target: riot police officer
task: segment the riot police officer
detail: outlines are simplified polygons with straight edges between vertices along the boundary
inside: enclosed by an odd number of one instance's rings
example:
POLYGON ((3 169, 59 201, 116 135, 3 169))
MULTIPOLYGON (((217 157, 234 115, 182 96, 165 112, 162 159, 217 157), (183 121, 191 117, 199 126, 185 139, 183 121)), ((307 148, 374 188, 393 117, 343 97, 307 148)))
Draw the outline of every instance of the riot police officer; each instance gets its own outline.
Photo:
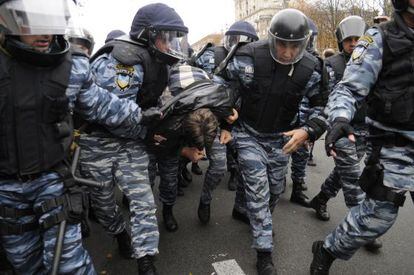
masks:
POLYGON ((132 136, 140 129, 141 113, 137 105, 126 101, 104 91, 93 83, 89 68, 88 58, 83 54, 69 51, 69 44, 64 38, 74 6, 72 1, 58 0, 53 2, 53 6, 48 0, 13 0, 1 2, 0 8, 1 18, 0 77, 2 84, 0 93, 0 240, 16 272, 24 274, 37 274, 50 272, 54 256, 54 250, 59 223, 66 219, 68 223, 65 231, 59 272, 71 274, 96 274, 89 256, 82 246, 78 215, 74 216, 74 207, 83 207, 71 203, 74 197, 67 192, 71 185, 65 160, 71 143, 73 130, 70 116, 75 105, 88 120, 98 121, 110 128, 122 129, 132 136))
POLYGON ((328 104, 329 121, 333 125, 326 138, 326 149, 328 154, 336 154, 336 141, 345 136, 353 140, 355 131, 350 124, 359 105, 367 98, 368 107, 366 120, 369 125, 368 141, 371 148, 367 162, 359 180, 360 187, 366 192, 366 198, 360 205, 353 207, 338 227, 323 241, 314 242, 312 249, 314 255, 310 270, 312 274, 328 274, 332 262, 337 258, 347 260, 362 246, 374 240, 389 230, 397 218, 398 208, 403 205, 406 191, 414 191, 414 112, 413 76, 412 71, 414 52, 414 36, 412 30, 414 26, 414 0, 392 0, 395 12, 392 20, 370 29, 360 39, 353 52, 342 79, 332 92, 328 104))
MULTIPOLYGON (((110 188, 99 190, 91 190, 92 206, 99 222, 103 225, 107 232, 116 237, 121 255, 127 258, 131 251, 130 247, 131 239, 126 228, 126 224, 114 199, 114 188, 115 182, 128 198, 130 204, 133 257, 138 259, 139 274, 153 274, 155 270, 153 260, 158 251, 159 235, 156 216, 156 207, 149 179, 148 169, 149 159, 146 146, 143 141, 147 133, 147 128, 141 128, 139 140, 129 139, 123 131, 113 131, 109 132, 99 124, 94 124, 89 127, 89 134, 81 137, 82 154, 81 161, 81 173, 86 177, 110 183, 110 188)), ((168 65, 172 65, 179 61, 182 57, 180 41, 188 31, 181 18, 173 9, 164 4, 150 4, 139 9, 134 17, 129 35, 119 37, 103 46, 91 59, 91 68, 94 74, 96 83, 119 97, 138 104, 144 113, 160 117, 160 113, 155 107, 158 99, 168 82, 168 65)), ((177 226, 172 210, 176 196, 176 181, 170 180, 166 181, 162 180, 160 186, 160 199, 164 205, 163 210, 164 221, 167 228, 172 231, 176 230, 177 226)), ((166 162, 175 159, 171 158, 160 159, 166 162)))
MULTIPOLYGON (((354 130, 355 141, 351 141, 346 137, 337 141, 335 145, 336 150, 335 167, 328 177, 321 186, 321 190, 312 200, 310 204, 312 208, 316 210, 316 214, 318 219, 325 221, 329 220, 330 216, 327 210, 327 203, 330 198, 335 197, 342 187, 347 207, 351 208, 361 203, 365 199, 365 194, 361 189, 357 182, 361 173, 360 168, 360 162, 365 155, 366 147, 365 137, 367 134, 367 126, 365 122, 366 110, 366 103, 362 102, 358 108, 356 113, 351 123, 354 130)), ((336 84, 342 79, 345 70, 346 64, 349 60, 358 40, 364 33, 368 26, 362 18, 358 16, 348 16, 340 22, 336 31, 337 40, 340 51, 339 53, 325 60, 324 80, 328 81, 327 86, 330 92, 336 84)), ((367 250, 374 251, 380 248, 383 244, 378 240, 366 245, 367 250)))
MULTIPOLYGON (((367 129, 365 122, 365 104, 359 108, 358 114, 352 121, 357 139, 354 143, 345 138, 336 144, 338 156, 334 159, 336 165, 334 169, 322 185, 320 193, 311 200, 311 207, 316 210, 317 217, 321 220, 327 221, 330 217, 327 208, 327 201, 331 198, 336 196, 342 186, 343 188, 346 205, 350 208, 358 204, 363 201, 365 195, 356 182, 360 174, 359 162, 360 162, 365 153, 365 137, 367 129)), ((345 68, 356 45, 358 40, 364 33, 367 28, 366 24, 362 18, 358 16, 348 16, 339 23, 336 32, 337 41, 340 52, 326 59, 325 58, 324 79, 329 92, 342 79, 345 68)))
MULTIPOLYGON (((321 113, 324 103, 319 87, 321 78, 320 71, 320 64, 314 56, 306 52, 306 48, 310 34, 306 16, 300 11, 293 9, 286 9, 277 13, 272 19, 268 33, 268 40, 260 40, 241 47, 227 66, 227 73, 231 78, 239 81, 242 101, 239 122, 233 130, 241 173, 245 183, 246 193, 247 211, 253 235, 253 247, 257 252, 257 262, 256 266, 259 274, 274 274, 274 269, 272 257, 273 244, 272 233, 272 218, 271 213, 284 190, 289 154, 298 149, 307 139, 316 140, 324 132, 326 125, 321 113), (314 115, 312 119, 306 121, 302 128, 296 128, 296 117, 300 103, 303 97, 309 97, 311 110, 314 115)), ((302 193, 301 186, 294 186, 294 193, 302 193)))
MULTIPOLYGON (((230 130, 225 123, 221 123, 220 133, 213 142, 213 146, 206 151, 209 164, 205 177, 202 191, 200 197, 200 201, 198 209, 198 217, 203 224, 208 223, 210 218, 210 207, 212 199, 212 192, 222 180, 227 167, 226 163, 226 159, 232 159, 227 152, 235 151, 230 148, 235 145, 224 138, 230 136, 230 130)), ((222 46, 212 46, 205 49, 198 53, 195 62, 196 66, 203 69, 211 75, 224 59, 232 57, 230 56, 232 47, 258 40, 258 37, 254 28, 251 24, 245 21, 237 21, 231 25, 225 33, 223 44, 222 46)), ((242 203, 238 203, 242 198, 242 182, 238 181, 237 169, 237 163, 234 161, 230 163, 230 178, 228 183, 228 187, 231 191, 236 189, 236 182, 238 191, 236 195, 235 206, 233 213, 233 217, 237 219, 243 216, 244 212, 238 205, 242 205, 242 203)))

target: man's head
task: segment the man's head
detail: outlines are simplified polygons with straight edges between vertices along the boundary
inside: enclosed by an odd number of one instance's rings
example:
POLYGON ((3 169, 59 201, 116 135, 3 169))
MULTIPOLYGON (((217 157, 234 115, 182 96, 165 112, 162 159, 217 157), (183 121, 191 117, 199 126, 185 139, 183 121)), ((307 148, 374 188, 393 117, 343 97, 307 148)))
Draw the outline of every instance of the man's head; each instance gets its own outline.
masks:
POLYGON ((76 6, 72 0, 56 0, 52 1, 46 0, 4 0, 0 2, 0 32, 3 37, 2 46, 12 55, 21 60, 41 65, 45 65, 60 61, 62 56, 67 52, 69 45, 64 38, 66 32, 74 23, 73 14, 76 14, 76 6))
POLYGON ((276 62, 285 65, 293 64, 299 61, 303 56, 311 33, 309 27, 307 18, 301 11, 294 9, 285 9, 280 11, 272 18, 268 32, 269 47, 271 55, 276 62))
POLYGON ((125 32, 121 30, 114 30, 110 31, 107 35, 104 43, 106 44, 107 43, 116 39, 117 38, 122 36, 125 35, 125 32))
POLYGON ((186 118, 184 119, 182 127, 183 127, 186 141, 186 154, 191 154, 186 156, 194 162, 200 159, 204 156, 204 150, 211 147, 216 136, 218 127, 218 121, 215 115, 208 109, 204 108, 192 112, 188 114, 186 118))
POLYGON ((328 48, 324 50, 322 54, 322 57, 325 59, 329 57, 334 55, 335 54, 335 50, 331 48, 328 48))
POLYGON ((133 20, 129 34, 131 39, 136 41, 148 47, 151 53, 158 58, 161 62, 171 65, 186 57, 185 49, 180 48, 182 45, 181 40, 185 37, 188 32, 188 28, 184 24, 180 16, 176 12, 175 10, 164 4, 158 3, 147 5, 138 10, 133 20))
POLYGON ((373 23, 375 24, 379 24, 385 22, 390 21, 390 17, 389 17, 385 15, 378 15, 380 16, 375 16, 373 19, 373 23))
POLYGON ((91 33, 87 30, 83 28, 84 29, 77 29, 76 31, 72 31, 67 34, 68 41, 72 44, 71 45, 89 56, 91 55, 94 47, 95 43, 94 39, 91 33))
POLYGON ((365 32, 368 27, 364 20, 359 16, 348 16, 341 21, 338 26, 336 30, 336 36, 339 50, 344 52, 346 54, 350 55, 354 49, 356 45, 358 40, 365 32))
POLYGON ((259 39, 257 35, 256 31, 253 26, 249 23, 245 21, 238 21, 234 23, 230 26, 230 27, 225 33, 224 39, 224 43, 223 44, 227 51, 231 51, 229 50, 235 45, 240 42, 251 42, 256 41, 259 39))

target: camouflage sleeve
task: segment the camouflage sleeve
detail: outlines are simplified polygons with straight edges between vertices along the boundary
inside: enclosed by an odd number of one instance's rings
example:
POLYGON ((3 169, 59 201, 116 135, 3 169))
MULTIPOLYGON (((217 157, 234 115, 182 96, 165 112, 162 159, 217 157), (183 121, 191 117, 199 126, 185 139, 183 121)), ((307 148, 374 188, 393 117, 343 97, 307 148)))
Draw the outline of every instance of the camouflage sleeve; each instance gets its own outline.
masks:
POLYGON ((231 59, 227 66, 226 71, 228 78, 233 81, 237 81, 243 86, 247 88, 251 87, 254 82, 254 65, 252 57, 246 56, 236 56, 231 59))
POLYGON ((82 57, 73 57, 73 61, 71 74, 67 91, 67 95, 72 108, 76 106, 77 112, 83 116, 87 120, 91 122, 95 122, 110 129, 115 129, 120 136, 131 138, 141 137, 145 134, 142 125, 140 125, 141 115, 141 111, 139 107, 134 101, 127 99, 121 99, 117 96, 100 87, 94 83, 90 70, 88 58, 82 57))
POLYGON ((359 104, 369 93, 371 89, 375 84, 382 67, 383 43, 381 33, 376 28, 371 28, 366 33, 359 41, 353 52, 350 60, 347 65, 343 78, 334 89, 329 97, 327 108, 329 122, 332 123, 336 118, 341 117, 345 118, 351 121, 356 111, 356 104, 359 104))
POLYGON ((215 65, 215 57, 213 47, 209 47, 211 48, 206 49, 202 55, 195 61, 195 65, 199 68, 203 69, 205 71, 209 74, 213 74, 214 73, 215 65))
POLYGON ((321 89, 320 84, 321 86, 321 75, 318 71, 314 71, 311 76, 305 88, 305 96, 308 100, 309 103, 307 116, 309 120, 310 119, 314 118, 312 117, 317 117, 320 119, 325 120, 324 116, 323 115, 323 109, 324 109, 322 96, 321 89))

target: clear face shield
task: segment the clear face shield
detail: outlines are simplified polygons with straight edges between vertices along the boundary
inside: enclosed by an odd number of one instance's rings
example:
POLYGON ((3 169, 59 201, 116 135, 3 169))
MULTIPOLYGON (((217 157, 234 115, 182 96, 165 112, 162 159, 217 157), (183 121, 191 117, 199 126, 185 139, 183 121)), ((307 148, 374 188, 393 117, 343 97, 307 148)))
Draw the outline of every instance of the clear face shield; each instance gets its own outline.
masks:
POLYGON ((269 47, 272 58, 277 62, 284 65, 290 65, 295 63, 299 61, 303 56, 305 51, 308 44, 310 34, 301 39, 293 40, 283 39, 276 36, 269 31, 269 47))
POLYGON ((150 45, 157 51, 162 55, 158 56, 166 63, 172 65, 180 60, 188 58, 189 46, 186 38, 186 34, 178 31, 157 30, 151 32, 150 37, 150 45))
POLYGON ((311 35, 308 42, 307 46, 307 50, 310 52, 312 52, 316 51, 317 47, 317 35, 311 35))
POLYGON ((233 46, 240 42, 253 42, 253 39, 245 35, 237 35, 231 34, 233 35, 225 35, 223 44, 226 50, 229 51, 230 51, 233 46))
POLYGON ((25 35, 64 35, 69 27, 70 26, 75 27, 73 15, 77 14, 77 8, 72 0, 15 0, 4 3, 0 8, 0 25, 1 31, 8 35, 16 35, 20 36, 25 35))

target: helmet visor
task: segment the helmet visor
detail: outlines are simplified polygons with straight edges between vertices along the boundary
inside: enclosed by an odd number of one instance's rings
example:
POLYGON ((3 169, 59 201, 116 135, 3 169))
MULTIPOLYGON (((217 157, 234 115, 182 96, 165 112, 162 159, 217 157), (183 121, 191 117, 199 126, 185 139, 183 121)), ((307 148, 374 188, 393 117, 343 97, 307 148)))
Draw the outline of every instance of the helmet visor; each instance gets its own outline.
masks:
POLYGON ((229 50, 235 45, 240 42, 253 42, 253 39, 245 35, 235 35, 231 34, 233 35, 225 35, 224 40, 224 46, 227 51, 231 51, 229 50))
POLYGON ((156 50, 164 54, 172 57, 177 59, 177 62, 183 59, 188 57, 188 45, 186 35, 187 34, 177 31, 157 30, 152 34, 150 39, 152 46, 156 48, 156 50))
POLYGON ((72 0, 12 0, 14 1, 9 1, 0 6, 0 28, 8 35, 60 35, 64 35, 69 25, 74 26, 72 16, 75 12, 76 7, 72 0))
POLYGON ((269 31, 269 47, 272 58, 277 62, 284 65, 288 65, 293 64, 299 61, 303 56, 309 39, 309 35, 308 35, 301 39, 289 40, 278 37, 273 34, 269 31))

